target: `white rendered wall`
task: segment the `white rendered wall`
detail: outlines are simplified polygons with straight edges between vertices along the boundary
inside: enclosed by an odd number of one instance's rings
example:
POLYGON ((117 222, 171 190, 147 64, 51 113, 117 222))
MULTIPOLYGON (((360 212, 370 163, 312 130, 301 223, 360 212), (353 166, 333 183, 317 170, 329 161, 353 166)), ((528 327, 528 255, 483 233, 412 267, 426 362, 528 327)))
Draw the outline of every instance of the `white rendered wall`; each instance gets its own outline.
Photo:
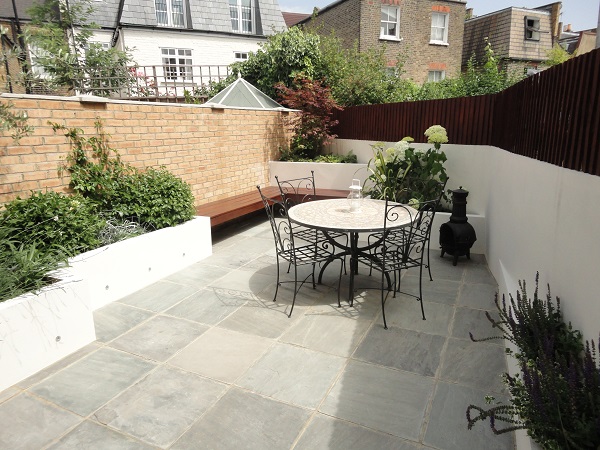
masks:
POLYGON ((266 40, 244 36, 215 36, 197 33, 181 32, 167 33, 163 31, 141 30, 126 29, 122 34, 121 44, 130 49, 136 63, 141 66, 150 65, 162 65, 161 48, 192 49, 192 65, 228 65, 235 62, 234 52, 256 52, 259 48, 259 44, 266 40))
MULTIPOLYGON (((448 157, 445 167, 450 178, 448 187, 453 189, 461 185, 469 191, 467 211, 485 216, 485 252, 489 267, 498 282, 500 294, 516 294, 518 280, 526 280, 532 296, 536 271, 540 273, 540 294, 545 297, 546 285, 550 284, 553 298, 560 297, 564 317, 583 333, 585 338, 597 341, 600 330, 600 177, 585 174, 521 156, 490 146, 467 146, 444 144, 442 148, 448 157)), ((337 139, 332 148, 333 152, 345 154, 351 149, 362 162, 371 158, 370 141, 354 141, 337 139)))

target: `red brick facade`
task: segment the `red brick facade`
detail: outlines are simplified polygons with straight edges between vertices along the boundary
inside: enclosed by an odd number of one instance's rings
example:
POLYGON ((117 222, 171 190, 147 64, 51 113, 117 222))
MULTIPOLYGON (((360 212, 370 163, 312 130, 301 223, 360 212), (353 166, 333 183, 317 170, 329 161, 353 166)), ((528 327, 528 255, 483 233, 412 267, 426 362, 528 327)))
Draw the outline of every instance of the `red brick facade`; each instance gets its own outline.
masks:
POLYGON ((348 0, 337 3, 330 8, 324 8, 316 17, 305 22, 305 26, 315 29, 320 35, 328 36, 333 30, 347 48, 357 44, 360 51, 384 46, 389 66, 394 66, 397 61, 403 61, 404 78, 409 78, 420 84, 427 80, 429 70, 432 65, 445 66, 446 76, 455 77, 459 75, 461 64, 465 11, 465 3, 460 1, 437 0, 348 0), (380 39, 381 13, 382 5, 398 6, 400 10, 399 29, 399 40, 380 39), (430 43, 431 34, 432 12, 448 13, 448 45, 443 45, 430 43))

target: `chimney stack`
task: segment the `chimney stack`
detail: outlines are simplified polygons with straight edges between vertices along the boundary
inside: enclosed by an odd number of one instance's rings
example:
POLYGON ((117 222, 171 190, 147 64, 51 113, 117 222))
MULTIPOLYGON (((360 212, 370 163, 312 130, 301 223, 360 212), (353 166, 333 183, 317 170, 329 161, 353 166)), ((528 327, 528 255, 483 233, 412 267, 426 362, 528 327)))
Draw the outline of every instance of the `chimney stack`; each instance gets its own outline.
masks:
POLYGON ((572 26, 569 22, 569 24, 565 25, 563 29, 564 32, 572 32, 572 26))
POLYGON ((467 20, 472 18, 473 16, 473 8, 467 8, 466 11, 466 18, 467 20))

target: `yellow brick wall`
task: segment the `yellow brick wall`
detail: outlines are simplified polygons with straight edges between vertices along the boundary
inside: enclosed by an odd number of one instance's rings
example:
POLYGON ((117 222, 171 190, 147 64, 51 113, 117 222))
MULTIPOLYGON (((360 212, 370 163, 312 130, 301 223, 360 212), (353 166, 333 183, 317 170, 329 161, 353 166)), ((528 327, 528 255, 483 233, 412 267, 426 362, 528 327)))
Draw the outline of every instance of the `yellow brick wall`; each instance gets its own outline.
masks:
POLYGON ((48 122, 56 122, 70 128, 81 128, 87 137, 95 134, 94 123, 99 117, 110 137, 111 146, 119 152, 123 160, 141 169, 163 165, 174 174, 190 184, 198 205, 255 189, 257 184, 265 184, 269 181, 268 162, 278 156, 279 147, 287 145, 289 136, 284 129, 283 122, 286 112, 224 109, 215 110, 197 105, 152 104, 122 101, 109 101, 105 103, 82 102, 73 97, 22 96, 0 99, 0 103, 13 102, 15 111, 26 111, 29 117, 29 124, 35 128, 33 135, 23 138, 17 145, 6 132, 0 136, 0 205, 18 197, 28 197, 32 190, 53 190, 68 193, 68 175, 60 179, 57 168, 69 151, 69 143, 63 135, 54 132, 48 122))

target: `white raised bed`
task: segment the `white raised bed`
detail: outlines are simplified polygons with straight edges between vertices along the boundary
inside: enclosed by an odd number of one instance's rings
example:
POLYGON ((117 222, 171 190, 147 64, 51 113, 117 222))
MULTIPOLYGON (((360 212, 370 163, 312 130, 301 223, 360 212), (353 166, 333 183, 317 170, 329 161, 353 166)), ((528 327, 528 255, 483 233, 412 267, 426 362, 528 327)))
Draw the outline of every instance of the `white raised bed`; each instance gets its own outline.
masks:
POLYGON ((210 219, 206 217, 197 217, 179 226, 163 229, 91 251, 70 259, 70 266, 56 274, 60 281, 41 290, 39 294, 27 294, 0 303, 0 392, 26 378, 88 344, 96 339, 92 311, 136 291, 211 255, 212 249, 210 219))

